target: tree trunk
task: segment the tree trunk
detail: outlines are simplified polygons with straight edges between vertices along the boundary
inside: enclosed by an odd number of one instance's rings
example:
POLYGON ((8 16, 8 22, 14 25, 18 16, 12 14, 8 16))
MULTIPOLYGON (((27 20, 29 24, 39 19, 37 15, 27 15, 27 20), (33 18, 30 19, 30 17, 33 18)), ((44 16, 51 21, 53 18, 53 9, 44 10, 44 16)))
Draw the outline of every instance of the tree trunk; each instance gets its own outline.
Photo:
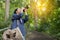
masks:
POLYGON ((5 22, 9 17, 9 10, 10 0, 5 0, 5 13, 6 11, 5 18, 5 22))

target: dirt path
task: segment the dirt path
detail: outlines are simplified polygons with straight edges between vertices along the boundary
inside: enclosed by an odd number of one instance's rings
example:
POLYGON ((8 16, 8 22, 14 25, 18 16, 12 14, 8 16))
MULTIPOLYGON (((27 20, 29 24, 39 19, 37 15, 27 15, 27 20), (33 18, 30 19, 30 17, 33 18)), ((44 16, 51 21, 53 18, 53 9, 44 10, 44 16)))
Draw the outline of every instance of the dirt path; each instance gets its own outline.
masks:
POLYGON ((26 40, 56 40, 54 39, 50 36, 49 35, 38 32, 34 31, 36 32, 32 32, 28 33, 27 38, 26 36, 26 40))

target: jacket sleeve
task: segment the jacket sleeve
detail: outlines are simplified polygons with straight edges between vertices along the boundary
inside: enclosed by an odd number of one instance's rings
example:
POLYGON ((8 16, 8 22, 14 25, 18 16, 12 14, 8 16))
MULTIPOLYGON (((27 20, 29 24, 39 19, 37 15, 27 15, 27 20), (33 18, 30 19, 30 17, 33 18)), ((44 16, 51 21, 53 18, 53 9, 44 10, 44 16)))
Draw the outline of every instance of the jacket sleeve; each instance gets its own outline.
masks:
POLYGON ((22 18, 23 17, 23 13, 20 13, 19 16, 19 18, 22 18))
POLYGON ((25 18, 23 20, 25 24, 27 22, 29 17, 27 16, 29 15, 25 15, 25 18))
POLYGON ((16 20, 20 17, 16 14, 15 13, 12 17, 12 21, 15 20, 16 20))
POLYGON ((15 20, 22 18, 23 14, 23 13, 18 14, 20 15, 14 14, 13 13, 12 20, 12 21, 15 20))

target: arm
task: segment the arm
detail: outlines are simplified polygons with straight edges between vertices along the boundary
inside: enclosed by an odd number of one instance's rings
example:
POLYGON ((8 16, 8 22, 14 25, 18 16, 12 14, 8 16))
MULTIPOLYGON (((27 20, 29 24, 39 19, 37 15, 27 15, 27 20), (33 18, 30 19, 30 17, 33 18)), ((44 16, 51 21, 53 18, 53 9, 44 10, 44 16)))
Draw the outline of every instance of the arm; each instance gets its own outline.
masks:
POLYGON ((19 16, 19 18, 22 18, 23 17, 23 13, 20 13, 19 16))
POLYGON ((18 14, 20 15, 14 14, 13 13, 12 20, 17 20, 21 18, 22 18, 23 14, 23 13, 18 14))
POLYGON ((12 19, 13 20, 11 21, 16 20, 20 17, 16 14, 13 14, 12 19))
POLYGON ((25 18, 23 20, 25 24, 28 20, 28 15, 25 15, 25 18))

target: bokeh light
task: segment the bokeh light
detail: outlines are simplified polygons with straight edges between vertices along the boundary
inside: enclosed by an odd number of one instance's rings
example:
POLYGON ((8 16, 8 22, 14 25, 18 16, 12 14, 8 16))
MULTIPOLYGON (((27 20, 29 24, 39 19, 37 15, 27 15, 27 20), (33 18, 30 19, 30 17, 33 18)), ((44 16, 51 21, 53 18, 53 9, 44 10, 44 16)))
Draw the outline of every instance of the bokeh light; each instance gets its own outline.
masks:
POLYGON ((42 14, 43 12, 46 13, 50 12, 54 7, 54 6, 50 0, 33 0, 34 2, 33 1, 31 8, 32 6, 32 10, 34 8, 42 14))

